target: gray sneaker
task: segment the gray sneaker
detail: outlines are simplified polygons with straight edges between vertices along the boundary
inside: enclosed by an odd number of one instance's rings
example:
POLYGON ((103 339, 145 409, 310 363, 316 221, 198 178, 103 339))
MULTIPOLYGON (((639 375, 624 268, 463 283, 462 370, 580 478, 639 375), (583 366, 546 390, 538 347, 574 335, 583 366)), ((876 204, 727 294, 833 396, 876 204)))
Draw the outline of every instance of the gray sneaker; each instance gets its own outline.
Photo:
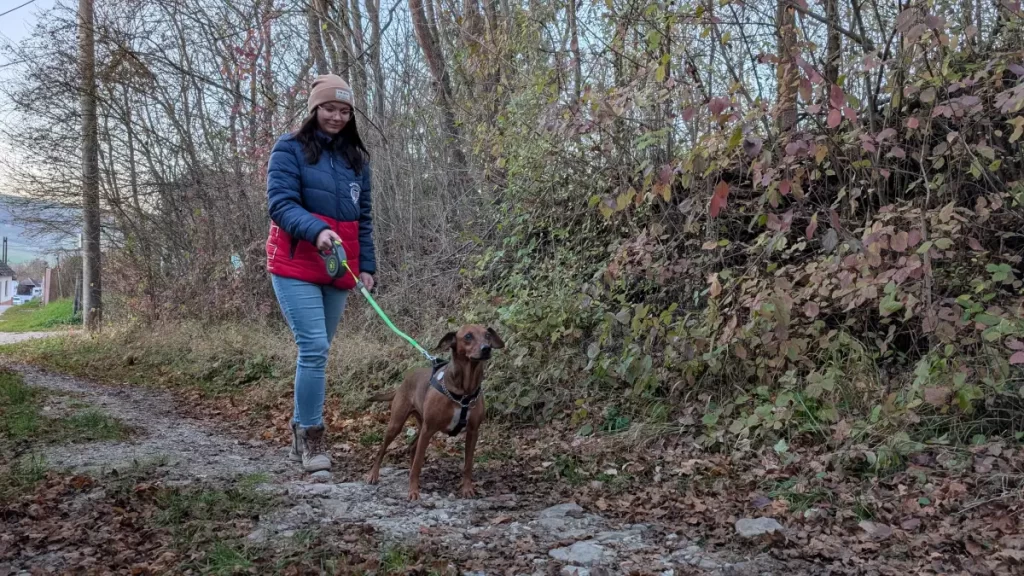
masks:
POLYGON ((303 469, 308 472, 314 472, 331 469, 332 464, 325 450, 325 429, 323 425, 308 427, 297 427, 296 442, 301 458, 303 469))

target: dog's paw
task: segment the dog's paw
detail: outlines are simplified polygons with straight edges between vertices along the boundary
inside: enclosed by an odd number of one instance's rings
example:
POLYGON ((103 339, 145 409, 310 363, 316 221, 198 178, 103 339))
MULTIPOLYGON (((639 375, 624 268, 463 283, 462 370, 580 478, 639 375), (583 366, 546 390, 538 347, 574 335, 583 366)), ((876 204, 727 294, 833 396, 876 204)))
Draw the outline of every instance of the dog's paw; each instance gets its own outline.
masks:
POLYGON ((418 501, 420 498, 420 493, 418 488, 414 488, 409 490, 408 497, 409 501, 418 501))
POLYGON ((459 494, 463 498, 471 498, 475 497, 476 493, 473 483, 468 483, 464 482, 461 486, 459 494))
POLYGON ((379 471, 375 470, 369 473, 366 477, 366 483, 372 485, 378 484, 379 480, 379 471))

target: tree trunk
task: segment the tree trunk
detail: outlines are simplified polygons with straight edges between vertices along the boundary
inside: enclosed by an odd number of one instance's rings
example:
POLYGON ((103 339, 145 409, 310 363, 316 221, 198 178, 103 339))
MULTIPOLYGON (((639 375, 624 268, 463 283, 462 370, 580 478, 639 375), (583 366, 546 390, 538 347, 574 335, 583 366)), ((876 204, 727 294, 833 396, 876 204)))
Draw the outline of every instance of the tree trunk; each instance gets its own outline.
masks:
POLYGON ((93 0, 79 0, 78 30, 80 75, 82 84, 80 98, 82 112, 83 158, 83 317, 86 330, 90 332, 99 331, 102 322, 100 225, 98 131, 95 68, 95 46, 93 0))
POLYGON ((839 7, 838 0, 826 0, 825 9, 828 23, 826 56, 825 69, 825 77, 829 84, 836 84, 838 81, 841 59, 841 37, 839 29, 840 22, 839 7))
POLYGON ((796 126, 797 120, 797 108, 796 104, 798 75, 793 53, 796 45, 795 12, 790 6, 788 0, 777 0, 778 51, 779 61, 777 75, 779 102, 779 108, 778 129, 780 134, 786 134, 796 126))
POLYGON ((274 69, 273 56, 274 50, 272 30, 273 20, 273 0, 263 0, 261 22, 262 41, 264 50, 263 59, 263 116, 262 120, 263 128, 263 140, 261 145, 270 147, 274 141, 275 133, 275 120, 274 115, 277 108, 277 96, 274 90, 274 69))
POLYGON ((316 0, 312 0, 307 6, 306 12, 307 22, 307 28, 309 39, 309 49, 313 59, 317 75, 327 74, 330 71, 324 49, 324 44, 322 34, 322 23, 324 15, 321 11, 322 3, 316 0))
POLYGON ((355 67, 354 76, 356 107, 364 113, 367 113, 367 102, 368 86, 362 15, 358 0, 351 0, 350 9, 351 24, 350 31, 354 47, 353 63, 355 67))
POLYGON ((574 103, 578 101, 582 93, 582 66, 579 45, 577 19, 577 0, 568 0, 567 13, 567 18, 570 36, 570 50, 573 56, 574 82, 574 91, 572 100, 574 103))
POLYGON ((483 0, 488 29, 488 40, 491 51, 490 58, 490 77, 488 81, 488 92, 493 100, 492 111, 496 114, 499 104, 503 98, 499 98, 497 90, 501 82, 504 63, 502 52, 503 47, 500 43, 499 15, 497 7, 498 0, 483 0))
MULTIPOLYGON (((877 109, 875 96, 874 95, 870 75, 864 76, 865 90, 867 97, 867 103, 869 128, 872 133, 876 130, 876 126, 875 113, 877 109)), ((864 48, 866 52, 872 51, 872 44, 869 39, 863 19, 861 11, 861 6, 857 0, 851 0, 850 3, 855 22, 861 37, 866 41, 864 48)))
MULTIPOLYGON (((450 149, 457 169, 462 170, 466 169, 466 160, 458 141, 458 131, 452 106, 452 91, 450 81, 439 43, 432 31, 424 9, 424 0, 409 0, 409 5, 416 37, 423 51, 433 78, 438 101, 443 115, 443 129, 445 133, 445 138, 450 149)), ((425 0, 429 3, 433 0, 425 0)))
MULTIPOLYGON (((667 129, 665 155, 664 162, 670 162, 674 153, 674 137, 675 133, 674 118, 674 106, 672 98, 670 94, 666 99, 662 106, 662 120, 663 126, 667 129)), ((668 13, 662 13, 665 20, 665 35, 662 41, 662 57, 664 61, 665 71, 665 80, 667 84, 672 78, 672 21, 668 13)))
POLYGON ((370 60, 374 78, 374 93, 373 97, 374 109, 374 122, 383 129, 385 110, 385 86, 384 75, 381 60, 381 45, 380 0, 366 0, 371 34, 369 50, 370 60))

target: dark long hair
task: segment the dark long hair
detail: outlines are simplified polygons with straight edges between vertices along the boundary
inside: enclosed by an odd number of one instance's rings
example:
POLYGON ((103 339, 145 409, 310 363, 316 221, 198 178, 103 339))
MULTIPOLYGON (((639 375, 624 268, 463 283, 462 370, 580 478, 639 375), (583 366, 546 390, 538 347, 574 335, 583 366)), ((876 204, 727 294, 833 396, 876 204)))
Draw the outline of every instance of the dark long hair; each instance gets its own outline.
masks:
MULTIPOLYGON (((355 111, 353 108, 352 115, 343 129, 326 144, 326 148, 346 158, 354 171, 359 174, 364 164, 368 160, 369 154, 358 132, 355 115, 355 111)), ((295 134, 295 138, 302 146, 306 161, 310 164, 317 164, 324 149, 324 145, 316 134, 318 123, 316 110, 303 121, 295 134)))

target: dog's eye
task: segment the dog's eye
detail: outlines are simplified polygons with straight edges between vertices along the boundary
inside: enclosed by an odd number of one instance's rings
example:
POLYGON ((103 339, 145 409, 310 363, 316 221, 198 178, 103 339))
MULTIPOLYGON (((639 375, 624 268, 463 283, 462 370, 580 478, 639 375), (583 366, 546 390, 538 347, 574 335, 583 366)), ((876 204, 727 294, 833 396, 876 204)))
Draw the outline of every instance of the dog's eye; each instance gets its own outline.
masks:
POLYGON ((471 334, 466 334, 464 337, 465 341, 472 341, 473 339, 473 335, 471 334))

